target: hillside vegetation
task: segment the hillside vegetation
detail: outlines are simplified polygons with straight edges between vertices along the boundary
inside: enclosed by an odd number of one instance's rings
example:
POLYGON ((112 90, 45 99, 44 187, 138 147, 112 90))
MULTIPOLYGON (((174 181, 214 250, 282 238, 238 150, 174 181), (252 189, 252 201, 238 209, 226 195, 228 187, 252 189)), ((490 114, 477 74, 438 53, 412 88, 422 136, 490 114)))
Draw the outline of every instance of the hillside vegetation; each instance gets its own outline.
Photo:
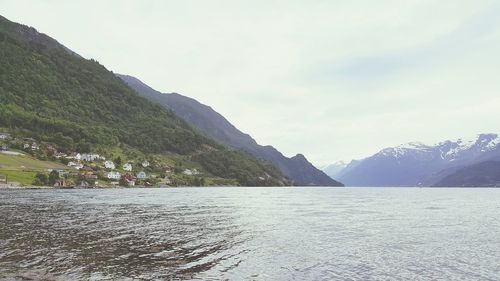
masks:
POLYGON ((47 36, 39 33, 35 30, 9 21, 0 16, 0 99, 0 126, 5 128, 17 137, 31 137, 43 142, 53 143, 60 152, 86 152, 97 149, 104 150, 116 148, 137 150, 145 154, 168 155, 182 155, 189 158, 194 157, 212 176, 235 179, 240 185, 282 185, 287 181, 272 167, 240 152, 228 153, 227 149, 194 130, 168 110, 139 96, 111 72, 94 60, 85 60, 47 36), (205 165, 215 154, 218 159, 226 159, 234 173, 228 174, 219 169, 214 169, 205 165), (269 180, 263 181, 258 179, 264 175, 274 175, 269 180))
POLYGON ((214 140, 228 147, 246 152, 258 159, 262 159, 271 163, 281 171, 284 175, 293 180, 295 184, 299 185, 324 186, 341 186, 342 184, 329 177, 324 173, 313 166, 303 155, 299 154, 290 158, 286 157, 272 146, 263 146, 258 144, 251 136, 244 133, 239 130, 220 114, 207 105, 202 104, 191 98, 174 93, 166 94, 156 91, 136 78, 131 76, 118 74, 132 89, 136 90, 138 94, 153 102, 157 102, 173 112, 189 124, 198 129, 214 140))

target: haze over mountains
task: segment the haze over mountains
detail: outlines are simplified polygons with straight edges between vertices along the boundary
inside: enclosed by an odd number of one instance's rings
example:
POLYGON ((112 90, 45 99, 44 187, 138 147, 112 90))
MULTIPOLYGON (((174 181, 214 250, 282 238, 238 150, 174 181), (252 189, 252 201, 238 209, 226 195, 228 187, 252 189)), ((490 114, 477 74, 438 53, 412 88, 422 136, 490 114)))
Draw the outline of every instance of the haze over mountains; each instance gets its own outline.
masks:
POLYGON ((488 173, 500 173, 500 171, 494 169, 495 164, 494 160, 500 160, 500 137, 496 134, 481 134, 474 140, 466 141, 461 139, 453 141, 447 140, 434 145, 427 145, 416 142, 384 149, 374 155, 364 159, 352 162, 347 165, 334 165, 327 168, 331 176, 336 176, 344 183, 349 186, 461 186, 465 185, 476 186, 494 186, 500 184, 500 182, 492 182, 496 175, 478 175, 478 167, 492 166, 488 173), (459 177, 458 174, 465 175, 470 172, 470 176, 459 177), (468 180, 460 184, 460 178, 468 180))
POLYGON ((134 77, 126 75, 117 75, 122 79, 132 88, 136 90, 140 95, 152 101, 160 103, 184 120, 189 124, 203 132, 218 142, 223 144, 229 147, 245 151, 260 159, 269 161, 279 168, 284 175, 294 180, 295 184, 302 185, 333 186, 340 186, 341 184, 329 177, 323 172, 315 167, 301 154, 288 158, 271 146, 264 146, 260 145, 250 136, 240 131, 225 118, 210 107, 199 102, 191 98, 174 93, 166 94, 155 90, 134 77))

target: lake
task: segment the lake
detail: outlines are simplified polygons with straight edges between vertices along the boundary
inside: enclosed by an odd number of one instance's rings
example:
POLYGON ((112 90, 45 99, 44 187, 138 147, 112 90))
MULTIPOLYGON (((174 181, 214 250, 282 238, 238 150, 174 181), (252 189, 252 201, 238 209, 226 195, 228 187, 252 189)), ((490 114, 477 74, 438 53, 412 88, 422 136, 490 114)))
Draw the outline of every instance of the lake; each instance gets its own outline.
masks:
POLYGON ((500 280, 500 189, 362 188, 335 188, 295 187, 291 188, 192 188, 76 190, 0 190, 0 277, 9 280, 44 279, 51 280, 103 280, 167 279, 236 280, 500 280))

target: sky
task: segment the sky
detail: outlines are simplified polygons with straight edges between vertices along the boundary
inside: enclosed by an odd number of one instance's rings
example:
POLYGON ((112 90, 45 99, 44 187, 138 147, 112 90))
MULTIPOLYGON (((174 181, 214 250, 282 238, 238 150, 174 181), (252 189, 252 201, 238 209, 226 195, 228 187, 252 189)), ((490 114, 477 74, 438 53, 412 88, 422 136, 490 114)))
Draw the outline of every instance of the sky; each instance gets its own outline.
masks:
POLYGON ((314 165, 321 166, 341 160, 357 159, 369 156, 383 148, 413 141, 433 143, 448 139, 469 138, 479 133, 500 132, 500 1, 480 0, 432 0, 270 1, 194 1, 142 0, 128 1, 0 0, 0 14, 10 20, 32 26, 88 59, 93 58, 114 72, 135 76, 160 92, 176 92, 196 99, 210 106, 223 115, 239 129, 249 134, 261 144, 272 145, 289 157, 302 152, 314 165))

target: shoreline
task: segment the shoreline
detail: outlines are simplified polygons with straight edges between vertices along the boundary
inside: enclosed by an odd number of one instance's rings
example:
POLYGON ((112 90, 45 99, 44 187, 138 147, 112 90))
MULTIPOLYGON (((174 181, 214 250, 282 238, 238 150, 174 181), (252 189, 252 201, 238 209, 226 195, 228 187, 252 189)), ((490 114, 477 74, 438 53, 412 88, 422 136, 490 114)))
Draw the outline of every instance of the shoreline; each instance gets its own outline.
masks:
MULTIPOLYGON (((72 190, 95 189, 124 189, 147 188, 161 189, 168 188, 191 188, 195 187, 199 188, 222 187, 246 187, 250 188, 255 187, 270 187, 268 186, 212 186, 147 186, 138 186, 128 187, 120 186, 98 187, 64 187, 42 186, 32 186, 34 185, 23 186, 15 184, 0 184, 0 190, 72 190)), ((359 189, 367 189, 411 189, 500 189, 500 187, 496 186, 481 186, 473 187, 475 186, 463 187, 420 187, 417 186, 413 187, 344 187, 342 188, 359 189)), ((284 187, 298 187, 315 188, 313 187, 333 188, 334 186, 329 187, 327 186, 281 186, 284 187)))

